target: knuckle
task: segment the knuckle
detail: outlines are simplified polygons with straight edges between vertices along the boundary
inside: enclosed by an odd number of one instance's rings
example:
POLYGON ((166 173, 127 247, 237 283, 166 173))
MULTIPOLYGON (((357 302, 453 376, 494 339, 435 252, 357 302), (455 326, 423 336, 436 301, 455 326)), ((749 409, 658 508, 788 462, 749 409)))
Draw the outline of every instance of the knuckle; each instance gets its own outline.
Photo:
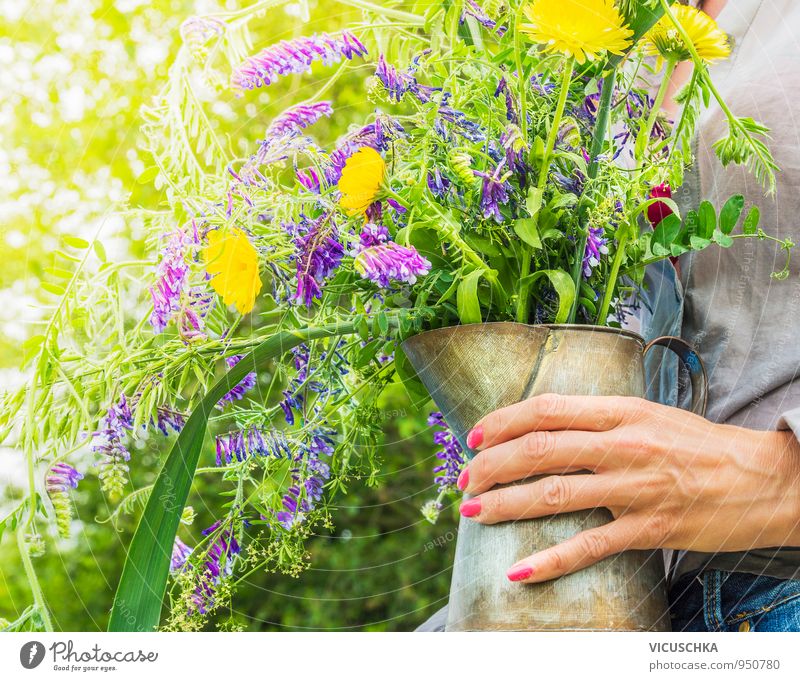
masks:
POLYGON ((657 441, 648 431, 640 429, 632 429, 622 429, 617 438, 616 444, 619 449, 636 458, 644 457, 646 458, 652 455, 657 441))
POLYGON ((554 417, 563 412, 565 401, 564 397, 556 393, 544 393, 533 398, 536 413, 540 415, 544 418, 554 417))
POLYGON ((599 406, 595 413, 595 420, 598 431, 608 430, 614 427, 618 420, 615 415, 615 411, 613 407, 609 406, 599 406))
POLYGON ((667 542, 671 533, 671 523, 668 515, 664 513, 657 513, 650 516, 645 525, 645 538, 649 546, 643 548, 652 548, 663 547, 667 542))
POLYGON ((482 423, 484 430, 486 440, 493 440, 507 429, 510 419, 505 409, 501 409, 493 412, 486 416, 482 423))
POLYGON ((554 446, 553 435, 550 431, 537 431, 524 436, 522 443, 522 452, 524 457, 531 465, 535 466, 544 458, 551 454, 554 446))
POLYGON ((596 532, 584 532, 578 539, 578 548, 582 553, 595 562, 606 557, 611 553, 610 548, 610 543, 606 535, 596 532))
POLYGON ((485 452, 481 452, 473 458, 473 460, 469 463, 470 477, 473 485, 483 485, 487 483, 491 483, 491 476, 489 468, 489 462, 485 452))
POLYGON ((503 490, 496 490, 482 495, 481 510, 481 516, 489 523, 498 521, 504 519, 504 515, 507 511, 508 505, 507 493, 503 490))
POLYGON ((555 550, 551 552, 549 559, 550 569, 557 574, 562 574, 566 572, 566 564, 567 562, 563 550, 555 550))
POLYGON ((632 396, 628 397, 619 398, 621 402, 621 406, 629 421, 639 421, 645 418, 652 410, 652 403, 644 398, 632 396))
POLYGON ((541 481, 542 489, 542 493, 541 498, 544 505, 548 508, 553 510, 565 507, 569 503, 571 496, 570 486, 565 476, 551 476, 541 481))

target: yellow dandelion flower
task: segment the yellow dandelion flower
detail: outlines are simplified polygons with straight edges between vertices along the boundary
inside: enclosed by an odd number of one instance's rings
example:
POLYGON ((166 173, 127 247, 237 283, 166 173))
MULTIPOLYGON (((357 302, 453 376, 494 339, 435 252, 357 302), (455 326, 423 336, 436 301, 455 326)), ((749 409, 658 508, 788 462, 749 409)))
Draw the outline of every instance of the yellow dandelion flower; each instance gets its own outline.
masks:
POLYGON ((369 205, 373 203, 378 193, 385 174, 385 162, 378 152, 370 147, 363 147, 347 159, 338 183, 338 188, 341 192, 340 205, 346 210, 349 215, 356 215, 365 213, 369 205))
POLYGON ((206 263, 206 271, 211 275, 210 284, 226 305, 234 305, 241 314, 249 313, 254 306, 256 297, 262 286, 258 269, 258 257, 255 249, 244 232, 239 229, 229 229, 228 231, 214 230, 208 234, 208 244, 203 250, 203 256, 206 263))
POLYGON ((620 55, 630 46, 633 32, 626 24, 623 17, 612 0, 534 0, 523 9, 530 23, 521 24, 520 29, 534 41, 545 46, 545 51, 561 53, 568 57, 573 57, 580 64, 597 58, 603 51, 620 55))
MULTIPOLYGON (((715 20, 705 13, 689 5, 676 5, 671 10, 690 38, 699 55, 705 62, 710 63, 727 58, 731 51, 727 36, 718 26, 715 20)), ((668 61, 683 61, 691 59, 691 54, 669 17, 665 16, 661 18, 646 35, 647 49, 650 55, 659 55, 668 61)))

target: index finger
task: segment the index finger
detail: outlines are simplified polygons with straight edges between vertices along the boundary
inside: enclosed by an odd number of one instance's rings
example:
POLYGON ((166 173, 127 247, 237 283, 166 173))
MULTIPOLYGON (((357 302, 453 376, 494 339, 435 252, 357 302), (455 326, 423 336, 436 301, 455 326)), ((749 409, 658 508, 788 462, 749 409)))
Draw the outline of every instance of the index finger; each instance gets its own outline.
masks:
POLYGON ((632 419, 643 410, 655 408, 655 404, 638 397, 564 395, 548 393, 529 398, 521 402, 491 412, 478 422, 468 435, 467 443, 470 448, 481 450, 519 437, 533 431, 581 430, 598 432, 611 430, 632 419))

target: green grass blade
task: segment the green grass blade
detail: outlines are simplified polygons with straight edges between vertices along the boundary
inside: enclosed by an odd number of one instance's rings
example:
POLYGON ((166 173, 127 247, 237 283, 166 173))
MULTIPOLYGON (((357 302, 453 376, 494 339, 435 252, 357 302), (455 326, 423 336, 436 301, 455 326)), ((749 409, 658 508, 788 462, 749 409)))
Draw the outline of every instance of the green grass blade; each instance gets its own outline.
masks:
POLYGON ((172 448, 151 492, 141 519, 131 542, 111 612, 109 631, 153 631, 158 627, 169 571, 171 553, 181 514, 186 503, 198 463, 209 417, 218 401, 250 372, 255 371, 292 348, 306 341, 354 333, 354 326, 350 322, 294 331, 280 332, 265 341, 244 357, 212 387, 199 405, 191 414, 172 448))

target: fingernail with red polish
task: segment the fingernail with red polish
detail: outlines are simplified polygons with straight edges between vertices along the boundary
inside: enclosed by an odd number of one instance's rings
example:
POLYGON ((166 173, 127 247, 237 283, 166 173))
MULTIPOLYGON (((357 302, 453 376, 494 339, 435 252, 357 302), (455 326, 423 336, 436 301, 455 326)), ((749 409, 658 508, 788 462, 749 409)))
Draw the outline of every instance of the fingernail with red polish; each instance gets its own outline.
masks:
POLYGON ((467 517, 472 517, 479 514, 481 510, 481 503, 480 498, 476 498, 465 502, 460 506, 460 512, 462 516, 467 517))
POLYGON ((457 480, 457 486, 460 491, 463 491, 467 486, 469 482, 469 473, 468 469, 464 469, 460 474, 457 480))
POLYGON ((467 445, 470 449, 474 449, 481 445, 483 441, 483 425, 478 425, 470 431, 467 437, 467 445))
POLYGON ((507 577, 510 581, 515 582, 521 581, 529 578, 533 573, 533 568, 526 565, 521 565, 513 567, 507 571, 507 577))

